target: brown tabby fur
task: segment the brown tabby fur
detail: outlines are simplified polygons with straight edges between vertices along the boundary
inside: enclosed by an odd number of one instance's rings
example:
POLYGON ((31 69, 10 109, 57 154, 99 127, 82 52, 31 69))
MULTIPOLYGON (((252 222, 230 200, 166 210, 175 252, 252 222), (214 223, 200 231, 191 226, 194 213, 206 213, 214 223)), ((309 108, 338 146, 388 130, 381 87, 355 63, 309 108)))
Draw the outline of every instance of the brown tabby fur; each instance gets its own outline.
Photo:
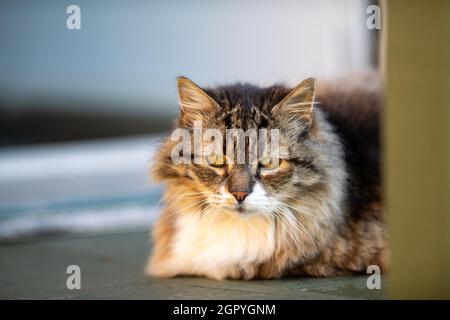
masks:
MULTIPOLYGON (((153 229, 154 247, 147 271, 153 276, 168 277, 180 275, 195 275, 221 279, 279 278, 285 276, 305 275, 317 277, 364 273, 369 265, 379 265, 384 273, 387 268, 387 238, 380 193, 380 170, 379 121, 382 103, 377 76, 370 75, 351 81, 347 79, 328 83, 320 81, 315 92, 310 87, 305 95, 296 98, 315 99, 318 103, 308 109, 290 110, 296 106, 284 106, 283 102, 292 90, 280 85, 263 88, 245 84, 238 84, 200 91, 186 78, 179 78, 179 95, 182 108, 176 127, 191 129, 192 119, 201 119, 205 128, 218 128, 223 131, 227 128, 279 128, 283 138, 280 144, 289 152, 277 173, 261 176, 255 166, 228 165, 225 169, 210 168, 206 165, 175 165, 169 156, 175 143, 168 139, 162 144, 152 169, 152 177, 165 183, 165 208, 153 229), (263 213, 230 212, 217 206, 203 217, 205 201, 201 194, 217 193, 221 185, 228 191, 245 186, 251 191, 257 181, 268 196, 285 204, 282 211, 277 211, 277 218, 263 213), (194 110, 197 102, 200 110, 194 110)), ((234 202, 232 197, 226 201, 234 202)))

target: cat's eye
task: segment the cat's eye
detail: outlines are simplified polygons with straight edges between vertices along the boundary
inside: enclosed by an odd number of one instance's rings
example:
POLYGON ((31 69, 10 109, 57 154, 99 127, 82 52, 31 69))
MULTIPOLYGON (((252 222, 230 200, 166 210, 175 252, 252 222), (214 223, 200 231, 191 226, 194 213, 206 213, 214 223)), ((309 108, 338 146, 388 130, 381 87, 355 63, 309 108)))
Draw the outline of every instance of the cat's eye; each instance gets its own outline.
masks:
POLYGON ((282 159, 267 157, 263 157, 265 158, 260 159, 259 163, 259 167, 268 170, 273 170, 278 168, 281 164, 283 160, 282 159))
POLYGON ((207 163, 212 167, 221 168, 226 166, 226 157, 222 155, 223 156, 221 156, 213 154, 205 157, 207 163))

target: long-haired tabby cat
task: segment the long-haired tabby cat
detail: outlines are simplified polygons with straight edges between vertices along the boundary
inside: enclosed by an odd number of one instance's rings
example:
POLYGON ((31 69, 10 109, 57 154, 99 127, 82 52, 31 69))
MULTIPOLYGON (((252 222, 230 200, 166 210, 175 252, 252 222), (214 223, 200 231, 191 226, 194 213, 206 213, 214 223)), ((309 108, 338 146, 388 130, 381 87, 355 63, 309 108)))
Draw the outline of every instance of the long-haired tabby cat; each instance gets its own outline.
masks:
POLYGON ((181 109, 176 127, 192 131, 194 121, 201 121, 204 129, 213 128, 225 132, 227 128, 256 129, 280 129, 278 166, 274 167, 257 159, 252 163, 239 164, 225 161, 175 164, 171 156, 176 141, 166 140, 157 154, 152 172, 154 178, 165 183, 165 208, 155 224, 153 232, 154 247, 147 269, 150 275, 161 277, 184 275, 205 276, 216 279, 276 278, 295 275, 331 276, 365 272, 368 265, 378 265, 384 271, 387 266, 387 239, 380 199, 379 118, 381 101, 377 83, 371 76, 353 85, 347 81, 333 85, 322 83, 316 84, 314 78, 306 79, 292 89, 279 85, 262 88, 245 84, 239 84, 202 89, 187 78, 181 77, 177 79, 179 101, 181 109))

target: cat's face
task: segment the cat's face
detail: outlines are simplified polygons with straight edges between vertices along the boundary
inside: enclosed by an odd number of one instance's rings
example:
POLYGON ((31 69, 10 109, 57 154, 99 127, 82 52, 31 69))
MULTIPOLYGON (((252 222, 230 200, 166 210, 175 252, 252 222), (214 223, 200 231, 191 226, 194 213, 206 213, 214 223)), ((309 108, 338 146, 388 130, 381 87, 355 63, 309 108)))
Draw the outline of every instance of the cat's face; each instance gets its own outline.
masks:
POLYGON ((178 78, 178 89, 181 111, 177 127, 187 131, 191 147, 174 153, 192 161, 176 164, 173 158, 176 141, 169 141, 161 152, 159 165, 156 173, 159 178, 178 184, 179 196, 188 198, 192 206, 204 213, 220 209, 241 214, 259 213, 276 215, 288 211, 292 202, 301 200, 302 196, 312 192, 322 180, 322 171, 315 144, 311 139, 314 129, 313 108, 315 84, 313 79, 307 79, 291 91, 279 86, 261 89, 253 86, 241 85, 202 90, 187 78, 178 78), (267 149, 274 148, 275 153, 258 154, 258 148, 250 148, 249 135, 242 141, 247 141, 239 148, 236 144, 236 140, 228 140, 229 131, 235 129, 242 129, 241 134, 255 132, 257 138, 261 137, 261 129, 265 129, 267 140, 257 140, 255 145, 267 149), (223 139, 212 139, 204 137, 207 131, 219 132, 223 139), (208 153, 204 149, 214 141, 214 146, 221 151, 208 153), (196 143, 203 146, 203 151, 197 155, 196 143), (243 157, 239 158, 239 151, 243 157))

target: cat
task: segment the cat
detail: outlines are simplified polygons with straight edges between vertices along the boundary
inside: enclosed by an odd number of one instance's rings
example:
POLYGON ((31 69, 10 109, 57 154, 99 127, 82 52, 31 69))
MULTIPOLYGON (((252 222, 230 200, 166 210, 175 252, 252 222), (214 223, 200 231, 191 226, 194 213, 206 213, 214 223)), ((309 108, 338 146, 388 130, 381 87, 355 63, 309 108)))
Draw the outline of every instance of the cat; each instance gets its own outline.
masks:
POLYGON ((273 167, 259 159, 253 163, 239 164, 223 160, 199 163, 174 163, 172 155, 177 141, 165 139, 157 154, 151 171, 154 179, 165 183, 164 208, 153 228, 153 250, 146 270, 149 275, 158 277, 191 276, 203 276, 215 279, 274 279, 287 276, 305 276, 322 277, 365 273, 368 265, 378 265, 384 273, 388 267, 388 240, 381 199, 379 123, 382 101, 378 77, 371 75, 354 81, 318 82, 312 78, 304 80, 292 89, 279 84, 262 88, 247 84, 237 84, 203 89, 185 77, 177 78, 180 113, 175 126, 192 132, 195 121, 201 121, 203 129, 214 128, 224 133, 227 128, 254 129, 279 129, 279 159, 275 159, 278 165, 273 167))

